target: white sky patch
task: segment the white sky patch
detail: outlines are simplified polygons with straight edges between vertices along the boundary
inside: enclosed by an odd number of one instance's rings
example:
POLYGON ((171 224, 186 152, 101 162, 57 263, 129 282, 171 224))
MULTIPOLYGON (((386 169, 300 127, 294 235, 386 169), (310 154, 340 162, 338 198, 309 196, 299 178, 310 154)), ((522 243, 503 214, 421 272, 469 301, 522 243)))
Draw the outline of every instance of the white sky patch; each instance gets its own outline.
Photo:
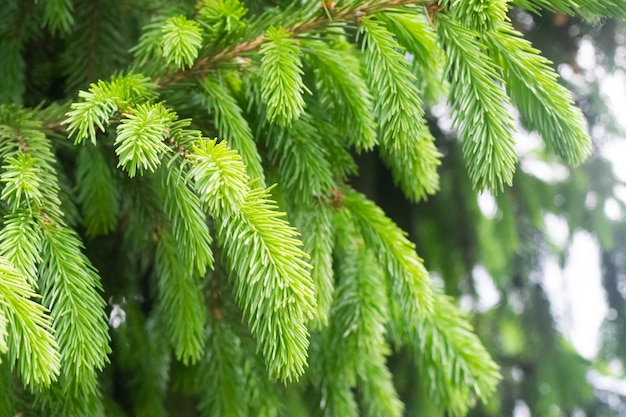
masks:
POLYGON ((604 290, 601 284, 601 276, 598 244, 587 232, 576 232, 565 267, 562 271, 555 259, 548 259, 545 265, 543 283, 552 303, 553 312, 559 329, 568 338, 579 353, 587 359, 592 359, 597 355, 600 343, 599 334, 601 326, 608 312, 604 290))
POLYGON ((487 311, 496 306, 500 301, 500 295, 498 290, 496 287, 492 278, 484 267, 479 265, 473 269, 473 275, 474 281, 479 298, 477 303, 474 307, 476 310, 482 312, 487 311))
POLYGON ((524 401, 518 400, 515 402, 515 406, 513 412, 513 417, 531 417, 531 413, 529 407, 524 401))
POLYGON ((494 219, 498 213, 498 207, 495 198, 490 192, 486 191, 479 194, 477 198, 478 198, 478 202, 479 208, 484 217, 488 219, 494 219))

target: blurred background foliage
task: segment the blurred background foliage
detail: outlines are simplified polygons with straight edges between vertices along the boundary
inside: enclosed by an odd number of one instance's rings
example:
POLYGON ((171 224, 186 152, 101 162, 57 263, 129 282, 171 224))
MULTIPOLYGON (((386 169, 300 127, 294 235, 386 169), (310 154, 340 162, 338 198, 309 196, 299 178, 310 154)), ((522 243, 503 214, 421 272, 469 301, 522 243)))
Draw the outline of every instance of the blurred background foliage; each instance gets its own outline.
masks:
MULTIPOLYGON (((623 75, 626 70, 626 25, 618 20, 589 21, 547 11, 535 14, 513 7, 510 17, 515 27, 552 61, 584 113, 593 139, 594 153, 583 165, 571 168, 556 161, 533 134, 524 132, 523 122, 517 139, 520 159, 512 187, 495 197, 487 194, 476 196, 466 172, 459 142, 443 109, 436 103, 430 103, 429 121, 439 149, 443 153, 440 191, 426 202, 413 204, 404 200, 400 191, 389 187, 392 175, 371 155, 361 155, 358 187, 377 202, 403 229, 408 230, 428 268, 473 316, 473 325, 502 369, 503 378, 499 393, 490 404, 480 405, 469 414, 473 417, 501 416, 582 417, 626 416, 626 392, 624 378, 626 354, 626 226, 624 222, 625 178, 617 175, 626 155, 624 146, 626 109, 611 106, 611 97, 626 94, 623 75), (572 301, 550 291, 562 278, 575 238, 583 233, 596 243, 588 248, 600 252, 577 261, 587 266, 564 275, 565 282, 575 274, 587 274, 601 269, 601 281, 608 306, 590 304, 569 304, 567 309, 591 313, 608 309, 599 335, 589 334, 589 339, 600 338, 596 357, 577 352, 567 335, 578 330, 567 327, 567 313, 559 315, 559 303, 572 301)), ((392 368, 403 396, 407 401, 407 415, 440 416, 439 410, 429 410, 426 391, 419 384, 419 370, 405 366, 409 362, 400 354, 393 357, 392 368)), ((592 277, 584 277, 591 289, 595 284, 592 277)))

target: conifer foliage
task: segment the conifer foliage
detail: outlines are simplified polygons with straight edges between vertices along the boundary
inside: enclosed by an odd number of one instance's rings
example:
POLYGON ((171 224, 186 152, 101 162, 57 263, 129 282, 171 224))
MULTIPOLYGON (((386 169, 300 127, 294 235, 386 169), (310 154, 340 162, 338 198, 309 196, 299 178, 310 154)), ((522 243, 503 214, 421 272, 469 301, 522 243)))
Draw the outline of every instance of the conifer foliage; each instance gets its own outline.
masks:
POLYGON ((424 117, 429 107, 447 99, 462 145, 467 172, 476 190, 500 191, 512 181, 515 165, 512 106, 566 163, 580 163, 591 149, 583 118, 547 61, 508 22, 506 12, 515 4, 537 13, 543 7, 570 14, 581 8, 586 18, 624 14, 626 3, 620 0, 576 1, 439 0, 252 1, 232 0, 169 1, 7 0, 0 15, 0 200, 0 415, 82 416, 402 416, 404 409, 386 361, 393 351, 410 350, 434 406, 452 416, 464 416, 476 400, 487 400, 498 385, 499 371, 459 308, 436 287, 407 236, 377 205, 350 185, 350 176, 358 175, 355 154, 376 150, 407 197, 418 202, 437 192, 441 157, 424 117))

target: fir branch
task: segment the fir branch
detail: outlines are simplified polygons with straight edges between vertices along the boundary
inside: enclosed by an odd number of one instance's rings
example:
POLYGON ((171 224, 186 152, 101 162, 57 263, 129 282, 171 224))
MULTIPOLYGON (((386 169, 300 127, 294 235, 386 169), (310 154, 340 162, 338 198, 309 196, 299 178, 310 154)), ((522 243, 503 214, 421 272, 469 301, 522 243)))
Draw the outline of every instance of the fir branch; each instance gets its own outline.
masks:
POLYGON ((341 133, 349 138, 350 144, 356 147, 357 151, 371 150, 377 143, 376 123, 372 116, 372 97, 361 75, 361 65, 348 44, 337 41, 330 45, 318 40, 303 40, 302 46, 313 66, 321 105, 342 129, 341 133), (336 64, 342 62, 341 66, 336 64))
POLYGON ((177 17, 173 17, 167 20, 165 26, 162 28, 163 36, 162 40, 163 54, 167 62, 180 69, 192 66, 198 55, 198 51, 202 45, 202 30, 200 26, 197 22, 187 19, 182 15, 177 17))
POLYGON ((218 240, 224 249, 230 269, 233 273, 235 297, 264 356, 270 377, 287 381, 299 377, 305 371, 308 334, 305 323, 314 317, 315 307, 314 289, 309 270, 310 266, 303 260, 308 256, 298 247, 302 244, 296 239, 297 233, 282 217, 275 204, 264 190, 250 190, 239 212, 217 222, 218 240))
POLYGON ((574 104, 569 91, 557 81, 558 75, 550 66, 551 62, 545 58, 509 24, 500 27, 498 31, 485 34, 485 39, 490 46, 496 61, 502 69, 508 92, 515 106, 519 109, 524 121, 532 130, 537 130, 549 147, 567 164, 579 164, 591 153, 591 140, 586 131, 584 116, 574 104))
POLYGON ((383 274, 370 248, 366 247, 361 237, 357 234, 348 212, 338 212, 335 218, 337 233, 337 259, 339 284, 337 288, 328 331, 328 342, 325 347, 332 355, 334 362, 331 366, 334 373, 342 374, 351 379, 358 375, 361 382, 363 403, 367 403, 371 416, 390 416, 401 417, 403 413, 403 406, 393 385, 390 373, 385 364, 385 356, 390 354, 390 350, 385 340, 386 324, 389 319, 389 314, 383 274))
POLYGON ((33 290, 23 275, 4 257, 0 257, 0 311, 4 320, 8 321, 9 325, 3 329, 9 336, 7 341, 9 362, 12 366, 17 361, 17 368, 24 384, 32 389, 50 386, 52 382, 56 380, 60 372, 61 364, 61 357, 49 316, 46 308, 32 300, 40 297, 33 290))
POLYGON ((86 229, 86 236, 91 237, 108 234, 116 228, 119 209, 119 193, 112 170, 101 151, 94 147, 83 147, 79 151, 76 163, 77 167, 76 178, 77 200, 82 205, 83 223, 86 229))
POLYGON ((544 9, 556 12, 560 12, 571 16, 580 15, 587 19, 592 21, 600 17, 618 17, 622 19, 626 17, 626 11, 623 0, 598 0, 594 1, 580 0, 512 0, 512 3, 538 14, 544 9))
POLYGON ((309 205, 314 199, 329 196, 334 185, 332 166, 322 140, 312 117, 304 113, 301 118, 294 122, 290 129, 280 128, 273 134, 267 144, 268 150, 267 155, 272 164, 277 165, 278 181, 287 193, 286 197, 292 206, 303 205, 309 205))
POLYGON ((399 51, 400 47, 381 21, 368 18, 361 21, 361 27, 365 35, 365 62, 368 82, 375 95, 375 111, 378 117, 383 141, 382 153, 392 169, 395 181, 400 184, 408 197, 414 200, 419 200, 436 191, 438 186, 438 177, 436 169, 439 164, 439 154, 433 144, 434 140, 427 130, 423 118, 424 114, 422 101, 415 82, 415 77, 409 70, 408 62, 399 51))
POLYGON ((362 195, 348 188, 344 188, 341 203, 350 214, 358 230, 367 245, 380 255, 381 266, 387 277, 387 281, 391 287, 391 309, 395 305, 409 317, 427 317, 432 310, 433 306, 432 290, 429 276, 421 260, 415 251, 415 246, 406 237, 406 233, 399 228, 386 216, 381 209, 362 195))
POLYGON ((10 156, 5 159, 5 165, 2 167, 4 171, 0 176, 0 182, 6 183, 4 189, 0 198, 5 201, 14 211, 22 205, 22 197, 25 201, 29 207, 31 203, 36 207, 40 207, 43 203, 43 194, 41 190, 42 186, 40 176, 40 168, 36 165, 37 161, 29 154, 19 152, 14 156, 10 156))
POLYGON ((501 86, 504 82, 496 71, 496 65, 483 51, 483 47, 476 40, 476 34, 460 25, 448 16, 438 15, 437 28, 447 55, 447 74, 452 79, 450 100, 454 114, 454 124, 459 129, 467 168, 475 189, 480 190, 487 188, 494 192, 502 190, 504 184, 511 184, 517 159, 514 148, 512 118, 508 109, 511 105, 501 86))
POLYGON ((202 204, 199 198, 189 187, 189 178, 187 173, 180 168, 173 165, 168 169, 162 167, 157 173, 157 187, 162 197, 164 213, 169 221, 168 228, 174 239, 179 250, 178 255, 186 265, 189 272, 196 271, 200 276, 204 276, 208 268, 212 268, 214 261, 211 248, 212 238, 207 223, 207 217, 202 208, 202 204))
POLYGON ((195 363, 201 357, 204 347, 206 316, 205 300, 199 287, 199 280, 192 269, 184 262, 184 258, 178 254, 180 250, 173 235, 165 231, 159 237, 155 259, 155 265, 157 276, 158 313, 167 327, 167 335, 173 347, 177 358, 186 365, 195 363))
POLYGON ((250 415, 247 405, 249 400, 245 387, 250 383, 246 378, 242 364, 246 359, 241 344, 241 340, 221 317, 210 321, 207 331, 206 353, 201 360, 197 373, 197 393, 200 399, 198 406, 201 415, 205 417, 218 416, 244 417, 250 415))
POLYGON ((508 8, 508 0, 440 0, 439 3, 451 12, 451 16, 469 29, 482 33, 496 30, 505 21, 508 8))
POLYGON ((72 0, 45 0, 45 6, 43 24, 49 28, 53 32, 66 33, 70 31, 74 23, 72 0))
POLYGON ((61 388, 63 394, 73 398, 81 392, 90 396, 97 392, 96 370, 101 370, 108 360, 106 355, 110 352, 107 320, 104 310, 106 303, 98 293, 101 288, 100 280, 92 265, 81 251, 82 245, 75 233, 68 229, 51 223, 45 219, 40 220, 44 238, 42 252, 43 262, 40 267, 40 280, 43 305, 50 309, 57 338, 61 349, 63 382, 61 388))
POLYGON ((302 95, 306 89, 302 80, 302 65, 300 57, 301 53, 295 41, 284 28, 275 28, 271 27, 266 33, 264 41, 260 51, 261 57, 261 65, 260 69, 261 79, 262 99, 267 106, 267 119, 272 123, 276 123, 282 126, 290 126, 293 121, 298 119, 304 110, 304 101, 302 95))
POLYGON ((41 261, 41 257, 40 252, 42 244, 42 236, 37 224, 30 212, 20 210, 5 216, 3 228, 0 231, 0 255, 9 261, 24 277, 32 288, 38 288, 37 268, 41 261))
POLYGON ((316 200, 304 208, 297 205, 290 211, 290 218, 302 235, 303 247, 304 252, 310 255, 310 263, 313 268, 311 272, 311 277, 315 285, 316 290, 315 294, 316 298, 317 310, 314 321, 314 326, 323 327, 327 326, 334 290, 334 278, 332 258, 334 243, 334 233, 332 219, 332 210, 325 202, 316 200))
POLYGON ((484 401, 494 392, 501 377, 498 366, 489 355, 474 332, 468 321, 448 297, 437 291, 435 295, 434 310, 431 316, 414 323, 408 322, 407 343, 413 348, 421 371, 428 386, 431 398, 440 406, 444 408, 454 417, 464 416, 477 398, 484 401))
POLYGON ((164 140, 169 134, 169 128, 177 116, 160 104, 152 105, 148 104, 140 105, 130 108, 124 116, 117 128, 117 137, 115 141, 116 147, 115 151, 119 158, 119 164, 128 174, 132 179, 138 170, 142 176, 145 168, 152 172, 160 165, 162 156, 170 150, 164 140))
POLYGON ((214 122, 217 128, 220 138, 227 141, 233 149, 237 150, 246 166, 247 173, 251 179, 258 179, 255 184, 261 188, 265 188, 265 176, 261 162, 261 157, 256 146, 250 126, 243 116, 241 109, 228 90, 224 87, 220 81, 210 76, 205 78, 202 85, 206 93, 207 105, 209 112, 214 114, 214 122))
POLYGON ((445 58, 441 47, 437 40, 437 35, 427 16, 406 11, 398 12, 386 12, 376 14, 377 18, 385 22, 387 28, 404 48, 411 54, 407 59, 412 62, 411 69, 416 77, 420 91, 432 104, 439 103, 442 96, 446 96, 448 86, 443 82, 445 58))
POLYGON ((217 143, 217 140, 205 140, 201 139, 194 145, 193 153, 188 157, 194 164, 189 174, 195 178, 195 188, 203 203, 206 204, 210 215, 215 218, 237 210, 242 206, 249 191, 247 183, 248 177, 245 172, 245 166, 237 152, 227 147, 227 142, 217 143))
POLYGON ((138 101, 148 101, 155 97, 155 91, 157 86, 144 76, 130 73, 124 76, 112 77, 110 82, 99 81, 90 85, 89 91, 81 91, 77 94, 82 100, 71 104, 71 110, 66 114, 67 118, 61 123, 67 126, 68 134, 70 138, 74 137, 75 144, 82 144, 88 139, 96 145, 96 126, 102 133, 116 111, 126 111, 128 107, 138 101))

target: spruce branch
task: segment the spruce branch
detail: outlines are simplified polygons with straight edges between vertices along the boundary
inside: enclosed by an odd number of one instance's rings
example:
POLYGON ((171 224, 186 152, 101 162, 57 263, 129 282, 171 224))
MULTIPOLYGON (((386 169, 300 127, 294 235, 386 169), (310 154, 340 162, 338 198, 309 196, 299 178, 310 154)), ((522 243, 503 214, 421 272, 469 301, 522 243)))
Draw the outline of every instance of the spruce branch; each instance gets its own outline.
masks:
POLYGON ((162 44, 164 57, 169 64, 173 64, 179 69, 192 66, 198 55, 199 50, 202 44, 202 30, 199 24, 195 21, 186 19, 184 16, 179 16, 168 19, 162 30, 163 34, 162 44))
POLYGON ((97 392, 96 370, 101 370, 108 361, 107 355, 110 351, 107 319, 104 310, 106 304, 98 292, 102 289, 100 279, 90 262, 81 251, 82 245, 75 233, 69 229, 44 220, 39 221, 43 234, 42 262, 39 271, 42 299, 43 304, 49 308, 54 319, 53 323, 61 350, 63 383, 60 389, 67 395, 73 397, 81 392, 92 395, 97 392))
POLYGON ((373 105, 373 99, 367 85, 363 80, 361 66, 350 45, 338 39, 331 44, 316 40, 302 40, 303 51, 307 53, 306 57, 312 64, 322 107, 332 115, 335 123, 342 127, 343 134, 349 137, 350 143, 356 147, 357 151, 370 150, 378 143, 376 128, 376 123, 372 115, 373 105), (337 66, 337 62, 342 62, 341 66, 337 66))
POLYGON ((513 0, 512 3, 538 14, 544 9, 556 12, 560 12, 571 16, 580 15, 586 19, 593 21, 601 17, 618 17, 622 19, 626 17, 626 10, 623 0, 598 0, 594 1, 578 0, 513 0))
POLYGON ((245 167, 239 154, 228 147, 225 141, 219 143, 215 140, 200 140, 194 145, 193 152, 188 157, 194 164, 189 174, 194 177, 196 191, 208 209, 210 215, 215 218, 237 210, 242 206, 249 191, 247 183, 248 177, 245 172, 245 167))
POLYGON ((299 377, 304 371, 308 341, 306 322, 313 318, 315 310, 314 288, 305 254, 299 247, 303 244, 297 239, 298 233, 283 218, 274 201, 269 198, 268 190, 250 189, 242 158, 222 141, 199 139, 188 158, 194 165, 189 174, 194 177, 196 190, 216 223, 218 241, 224 252, 234 283, 234 292, 237 303, 242 310, 251 332, 258 342, 259 348, 263 353, 270 377, 287 381, 299 377))
MULTIPOLYGON (((337 22, 355 22, 366 16, 387 10, 418 4, 432 4, 433 2, 414 0, 373 0, 358 4, 347 4, 341 7, 334 7, 328 14, 321 10, 317 15, 304 22, 299 22, 290 27, 284 29, 285 33, 289 33, 293 38, 308 32, 321 30, 328 26, 337 24, 337 22)), ((164 86, 179 82, 188 77, 202 73, 217 67, 223 63, 235 60, 243 55, 260 49, 265 40, 266 34, 262 34, 256 37, 225 48, 213 55, 199 58, 191 68, 173 73, 163 75, 155 79, 154 83, 164 86)))
POLYGON ((436 191, 438 186, 437 168, 439 155, 434 144, 434 139, 427 131, 424 120, 423 104, 415 81, 415 77, 409 70, 409 64, 401 52, 402 49, 382 21, 371 18, 363 18, 360 23, 364 39, 366 74, 370 88, 375 94, 374 110, 377 115, 383 142, 381 152, 392 169, 395 181, 401 184, 402 188, 411 199, 418 200, 436 191))
POLYGON ((334 185, 332 165, 321 134, 316 127, 314 118, 305 113, 288 128, 279 128, 274 131, 272 138, 267 144, 268 151, 267 155, 269 160, 277 166, 278 181, 285 190, 286 198, 292 207, 300 205, 309 205, 314 199, 329 196, 334 185))
POLYGON ((66 33, 70 31, 74 23, 73 5, 71 0, 45 0, 44 18, 43 23, 45 25, 53 32, 66 33))
POLYGON ((517 159, 514 146, 512 118, 508 109, 512 105, 502 89, 504 82, 496 71, 496 64, 484 51, 483 47, 476 39, 476 34, 464 27, 448 16, 438 15, 437 28, 447 56, 447 74, 451 81, 450 101, 454 114, 454 125, 459 129, 467 168, 475 189, 480 190, 487 188, 494 192, 502 191, 504 184, 511 184, 517 159))
POLYGON ((474 30, 481 33, 495 30, 505 21, 508 8, 508 0, 440 0, 439 2, 444 8, 449 9, 451 16, 470 30, 474 30))
POLYGON ((167 335, 173 347, 176 357, 186 365, 193 364, 199 360, 204 350, 206 315, 205 301, 200 288, 200 281, 194 271, 184 261, 184 257, 180 256, 178 243, 172 234, 165 232, 159 236, 155 260, 156 261, 158 305, 159 313, 167 327, 167 335))
POLYGON ((76 163, 77 167, 76 178, 77 199, 80 204, 83 217, 83 223, 86 228, 86 236, 91 237, 107 234, 115 229, 118 219, 120 200, 120 194, 115 179, 113 170, 99 148, 87 145, 79 150, 76 163))
POLYGON ((200 362, 197 374, 197 391, 201 399, 198 408, 202 417, 221 416, 244 417, 250 415, 247 405, 250 401, 246 387, 251 381, 247 380, 242 364, 246 360, 240 338, 224 320, 214 319, 208 323, 207 332, 206 352, 200 362))
POLYGON ((429 387, 429 394, 434 401, 449 412, 451 416, 458 417, 465 416, 476 398, 484 401, 495 391, 500 379, 499 367, 488 354, 467 320, 449 297, 436 290, 433 314, 413 323, 407 321, 405 327, 408 331, 405 341, 413 348, 420 369, 429 387))
POLYGON ((149 79, 141 75, 132 73, 124 76, 112 77, 110 82, 100 81, 91 85, 88 91, 81 91, 77 94, 82 100, 71 104, 71 108, 62 124, 67 125, 68 134, 70 138, 74 138, 75 144, 82 144, 88 139, 96 145, 96 126, 104 133, 111 117, 116 111, 126 111, 127 107, 139 99, 147 101, 154 97, 155 85, 151 83, 149 79))
POLYGON ((132 179, 138 171, 142 176, 144 170, 154 171, 160 164, 162 156, 170 150, 164 140, 169 134, 170 126, 177 116, 162 105, 141 104, 135 107, 131 107, 125 114, 117 128, 117 137, 115 141, 116 147, 115 151, 119 158, 119 165, 125 170, 132 179))
POLYGON ((0 343, 7 347, 9 363, 13 366, 17 360, 17 370, 24 384, 32 389, 46 387, 56 380, 61 370, 61 358, 48 310, 40 304, 34 300, 40 297, 33 289, 21 272, 14 267, 6 258, 0 256, 0 318, 6 322, 3 326, 0 322, 0 332, 6 335, 0 334, 0 343))
POLYGON ((567 164, 580 164, 591 152, 591 140, 587 132, 584 117, 580 109, 575 106, 570 93, 565 87, 558 83, 558 75, 550 66, 551 62, 545 58, 508 23, 500 27, 498 31, 485 34, 485 40, 490 45, 496 61, 501 68, 508 92, 513 102, 520 112, 524 122, 533 130, 537 130, 548 146, 567 164))
POLYGON ((410 317, 427 317, 432 310, 433 306, 432 290, 429 276, 420 258, 416 253, 414 244, 406 238, 406 233, 399 228, 384 213, 381 209, 362 195, 351 189, 346 188, 342 190, 343 195, 341 204, 350 214, 359 232, 368 246, 374 249, 380 256, 381 266, 387 277, 388 284, 391 288, 391 303, 410 317))
POLYGON ((314 321, 314 326, 325 327, 328 323, 328 318, 334 294, 333 252, 334 244, 334 230, 332 218, 332 209, 327 203, 321 200, 315 200, 309 206, 296 205, 290 212, 290 219, 302 235, 303 247, 304 252, 310 255, 310 263, 313 268, 311 272, 311 277, 315 285, 315 291, 317 310, 314 321))
POLYGON ((185 264, 187 269, 190 273, 194 271, 201 276, 205 275, 207 268, 212 269, 214 261, 211 247, 212 239, 207 222, 207 217, 203 209, 201 200, 190 188, 190 175, 183 169, 171 164, 169 168, 162 167, 156 174, 156 187, 161 196, 164 212, 169 222, 168 228, 174 239, 180 253, 178 255, 185 264))
POLYGON ((228 218, 221 218, 217 225, 218 239, 227 257, 229 267, 233 273, 235 297, 249 324, 250 331, 257 339, 264 356, 270 377, 286 381, 296 379, 303 374, 306 363, 306 351, 309 343, 306 323, 314 317, 315 309, 314 287, 310 275, 310 265, 304 260, 308 257, 301 249, 297 231, 281 218, 283 214, 277 211, 277 206, 269 197, 266 190, 250 190, 239 212, 228 218))
POLYGON ((203 81, 202 85, 206 94, 207 106, 209 113, 213 113, 214 117, 214 122, 217 127, 220 138, 227 141, 233 149, 237 150, 246 166, 247 174, 253 179, 258 179, 255 184, 263 189, 265 185, 265 176, 261 162, 261 157, 254 140, 251 128, 243 115, 240 107, 227 89, 220 81, 217 77, 207 76, 203 81))
POLYGON ((293 121, 298 119, 304 110, 304 100, 302 95, 306 88, 302 80, 302 63, 300 57, 301 53, 294 39, 284 28, 276 28, 272 27, 267 30, 263 44, 260 51, 261 57, 261 68, 260 66, 262 99, 267 106, 267 118, 269 122, 284 126, 290 126, 293 121))
POLYGON ((3 228, 0 231, 0 255, 7 259, 24 277, 32 288, 38 288, 38 283, 37 268, 41 261, 41 257, 40 252, 42 243, 42 236, 38 226, 31 212, 24 210, 18 210, 5 216, 3 228))

